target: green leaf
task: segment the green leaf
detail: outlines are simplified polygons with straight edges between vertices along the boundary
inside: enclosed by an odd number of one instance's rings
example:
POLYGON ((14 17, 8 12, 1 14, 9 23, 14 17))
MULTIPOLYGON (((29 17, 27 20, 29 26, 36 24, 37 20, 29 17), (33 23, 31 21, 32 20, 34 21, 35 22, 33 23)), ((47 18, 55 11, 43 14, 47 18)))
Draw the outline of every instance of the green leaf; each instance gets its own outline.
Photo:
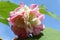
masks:
POLYGON ((41 9, 39 10, 41 14, 47 14, 47 11, 43 9, 41 9))
POLYGON ((13 11, 16 7, 17 9, 18 5, 10 2, 0 2, 0 15, 4 17, 4 18, 8 18, 9 16, 10 11, 13 11))
POLYGON ((9 26, 9 24, 7 20, 0 19, 0 22, 5 24, 9 26))
POLYGON ((47 12, 47 16, 48 15, 58 20, 60 20, 60 19, 57 15, 52 12, 47 12))
POLYGON ((60 20, 60 19, 57 15, 52 12, 48 12, 46 7, 42 4, 39 8, 39 11, 41 14, 45 14, 54 18, 58 20, 60 20))
POLYGON ((3 24, 9 25, 7 19, 9 16, 10 11, 12 11, 19 6, 19 5, 9 2, 0 2, 0 22, 5 23, 3 24))
POLYGON ((47 10, 45 6, 43 5, 45 4, 41 4, 39 8, 42 9, 43 9, 47 10))
POLYGON ((8 20, 4 18, 1 16, 0 17, 0 22, 5 24, 9 26, 8 20))
POLYGON ((47 11, 46 7, 42 4, 41 6, 40 4, 39 10, 41 14, 46 14, 47 12, 47 11))

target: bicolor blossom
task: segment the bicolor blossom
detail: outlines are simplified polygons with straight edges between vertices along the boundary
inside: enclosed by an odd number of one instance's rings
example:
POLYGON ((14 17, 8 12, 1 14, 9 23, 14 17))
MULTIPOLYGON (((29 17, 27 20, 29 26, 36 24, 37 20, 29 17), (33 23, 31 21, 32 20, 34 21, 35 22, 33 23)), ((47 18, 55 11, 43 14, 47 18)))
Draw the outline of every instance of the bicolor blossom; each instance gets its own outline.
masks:
POLYGON ((44 15, 39 12, 39 9, 37 4, 31 4, 29 8, 28 6, 23 4, 22 2, 20 5, 20 6, 13 11, 10 12, 10 16, 9 16, 8 20, 11 24, 11 28, 12 30, 18 37, 25 38, 29 36, 29 34, 38 35, 42 32, 45 27, 44 26, 42 23, 42 20, 45 18, 44 15))

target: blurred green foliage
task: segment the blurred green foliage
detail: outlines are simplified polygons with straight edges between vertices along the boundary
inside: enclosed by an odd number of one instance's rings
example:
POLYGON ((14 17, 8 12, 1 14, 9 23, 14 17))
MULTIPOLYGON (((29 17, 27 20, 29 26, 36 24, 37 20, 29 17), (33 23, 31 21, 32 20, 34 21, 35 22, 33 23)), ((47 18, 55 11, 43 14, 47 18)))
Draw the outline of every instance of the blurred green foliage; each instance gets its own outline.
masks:
POLYGON ((5 1, 1 2, 0 3, 0 22, 5 23, 3 24, 8 24, 7 17, 8 19, 9 15, 10 11, 13 11, 16 7, 17 9, 18 5, 7 1, 8 2, 3 2, 5 1))
POLYGON ((41 6, 40 4, 39 10, 41 14, 45 14, 54 18, 58 20, 60 20, 60 18, 55 14, 53 12, 47 11, 48 9, 42 4, 41 6))

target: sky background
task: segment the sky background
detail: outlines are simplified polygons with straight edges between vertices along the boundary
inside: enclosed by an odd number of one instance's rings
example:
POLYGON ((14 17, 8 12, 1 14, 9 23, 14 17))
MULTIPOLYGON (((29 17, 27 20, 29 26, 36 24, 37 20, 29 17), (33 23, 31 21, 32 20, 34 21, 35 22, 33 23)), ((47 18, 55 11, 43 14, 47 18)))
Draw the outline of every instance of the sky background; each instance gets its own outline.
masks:
MULTIPOLYGON (((34 4, 34 3, 38 5, 44 4, 46 7, 47 9, 48 7, 48 11, 52 11, 53 12, 60 17, 60 0, 9 0, 12 2, 17 4, 21 4, 19 3, 22 2, 27 5, 29 6, 30 4, 34 4)), ((15 37, 14 33, 12 32, 11 27, 9 27, 1 23, 0 24, 0 37, 4 38, 2 39, 5 40, 12 40, 13 37, 15 37)), ((53 18, 49 16, 45 15, 45 19, 43 20, 43 24, 47 27, 53 28, 54 29, 60 31, 60 21, 53 18)))

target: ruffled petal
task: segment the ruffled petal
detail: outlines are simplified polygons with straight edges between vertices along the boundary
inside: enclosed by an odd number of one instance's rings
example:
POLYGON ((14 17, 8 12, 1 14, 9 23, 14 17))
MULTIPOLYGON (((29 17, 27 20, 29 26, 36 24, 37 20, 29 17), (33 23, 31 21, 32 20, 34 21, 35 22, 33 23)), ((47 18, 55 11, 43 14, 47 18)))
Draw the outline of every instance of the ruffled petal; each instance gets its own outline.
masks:
POLYGON ((34 11, 38 10, 38 5, 37 4, 33 4, 29 6, 31 7, 30 8, 34 11))
POLYGON ((43 14, 42 14, 37 18, 41 21, 45 18, 43 14))
POLYGON ((20 8, 24 7, 25 6, 23 2, 20 3, 20 8))
POLYGON ((41 25, 35 26, 33 26, 33 35, 38 35, 42 32, 40 31, 43 31, 45 27, 42 23, 41 25))

